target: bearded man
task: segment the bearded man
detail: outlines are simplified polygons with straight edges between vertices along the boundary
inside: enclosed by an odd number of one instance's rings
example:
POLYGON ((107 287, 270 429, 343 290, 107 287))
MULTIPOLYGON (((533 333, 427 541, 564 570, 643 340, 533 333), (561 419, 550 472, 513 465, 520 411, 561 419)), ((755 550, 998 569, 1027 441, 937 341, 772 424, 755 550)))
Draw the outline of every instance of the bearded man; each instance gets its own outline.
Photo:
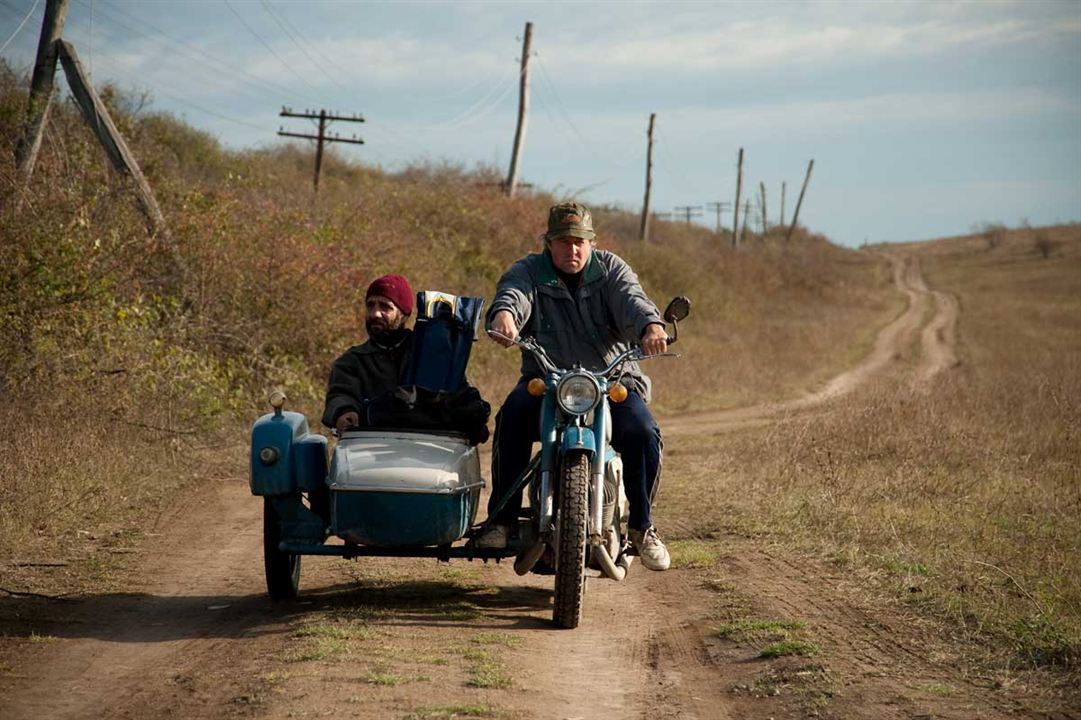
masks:
POLYGON ((406 278, 400 275, 388 274, 374 280, 367 289, 365 303, 365 327, 369 338, 367 342, 350 348, 335 361, 330 374, 322 423, 343 433, 348 428, 369 426, 367 411, 371 401, 397 388, 409 357, 412 332, 404 326, 414 308, 414 294, 406 278))

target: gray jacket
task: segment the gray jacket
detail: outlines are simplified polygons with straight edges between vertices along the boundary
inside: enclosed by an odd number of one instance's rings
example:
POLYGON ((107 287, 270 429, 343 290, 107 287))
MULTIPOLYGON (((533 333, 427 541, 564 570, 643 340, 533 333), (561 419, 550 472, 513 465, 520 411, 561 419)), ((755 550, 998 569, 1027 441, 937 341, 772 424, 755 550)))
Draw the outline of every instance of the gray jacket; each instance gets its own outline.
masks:
MULTIPOLYGON (((495 297, 486 317, 489 328, 494 314, 502 310, 510 311, 521 336, 532 336, 543 346, 558 367, 568 368, 577 363, 590 370, 603 369, 621 352, 640 340, 648 324, 664 322, 656 305, 646 295, 636 275, 627 263, 611 252, 594 250, 573 296, 557 274, 549 253, 545 252, 531 254, 512 265, 499 280, 495 297)), ((627 363, 625 380, 649 402, 650 382, 636 363, 627 363)), ((521 371, 524 376, 543 376, 542 371, 530 353, 522 353, 521 371)))

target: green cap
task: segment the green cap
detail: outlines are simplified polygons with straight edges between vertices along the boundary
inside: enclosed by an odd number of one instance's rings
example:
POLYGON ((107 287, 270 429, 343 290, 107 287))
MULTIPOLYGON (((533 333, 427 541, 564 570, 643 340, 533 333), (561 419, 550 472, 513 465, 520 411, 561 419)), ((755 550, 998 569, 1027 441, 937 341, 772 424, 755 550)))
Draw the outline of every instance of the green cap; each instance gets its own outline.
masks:
POLYGON ((545 240, 549 241, 561 237, 568 236, 591 240, 595 238, 591 214, 588 208, 578 202, 569 202, 556 205, 550 208, 548 220, 548 229, 545 235, 545 240))

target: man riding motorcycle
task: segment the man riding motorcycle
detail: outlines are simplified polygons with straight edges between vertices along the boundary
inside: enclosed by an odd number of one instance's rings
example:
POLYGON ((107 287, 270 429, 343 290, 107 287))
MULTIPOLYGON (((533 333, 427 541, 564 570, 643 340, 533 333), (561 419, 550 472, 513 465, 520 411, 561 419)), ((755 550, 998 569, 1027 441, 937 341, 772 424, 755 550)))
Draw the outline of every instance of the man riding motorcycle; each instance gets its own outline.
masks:
MULTIPOLYGON (((596 250, 591 212, 581 203, 568 202, 550 208, 543 252, 531 254, 512 265, 500 280, 487 319, 490 338, 507 348, 519 334, 533 336, 559 367, 577 364, 592 370, 602 369, 633 343, 639 343, 647 355, 667 351, 667 333, 661 313, 645 293, 632 269, 612 252, 596 250)), ((630 503, 630 538, 647 569, 666 570, 670 565, 669 554, 652 524, 651 507, 658 485, 662 447, 660 430, 647 406, 651 384, 636 363, 628 363, 622 381, 630 393, 626 401, 611 406, 613 446, 623 457, 625 487, 630 503)), ((489 503, 489 513, 528 464, 533 442, 537 441, 541 399, 527 393, 528 380, 544 375, 533 357, 523 353, 520 380, 507 397, 497 417, 492 466, 493 490, 489 503)), ((516 526, 522 498, 520 491, 477 541, 478 548, 505 548, 509 536, 516 526)))

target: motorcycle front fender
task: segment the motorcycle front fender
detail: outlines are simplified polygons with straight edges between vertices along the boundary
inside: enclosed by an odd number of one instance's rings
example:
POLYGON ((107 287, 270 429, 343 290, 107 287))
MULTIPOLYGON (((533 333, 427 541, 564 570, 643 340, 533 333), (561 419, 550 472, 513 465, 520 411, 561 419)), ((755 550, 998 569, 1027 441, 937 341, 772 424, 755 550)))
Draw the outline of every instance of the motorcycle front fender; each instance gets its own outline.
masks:
POLYGON ((564 429, 561 441, 561 449, 563 453, 575 450, 584 450, 592 455, 596 453, 597 447, 594 433, 591 428, 571 426, 564 429))

